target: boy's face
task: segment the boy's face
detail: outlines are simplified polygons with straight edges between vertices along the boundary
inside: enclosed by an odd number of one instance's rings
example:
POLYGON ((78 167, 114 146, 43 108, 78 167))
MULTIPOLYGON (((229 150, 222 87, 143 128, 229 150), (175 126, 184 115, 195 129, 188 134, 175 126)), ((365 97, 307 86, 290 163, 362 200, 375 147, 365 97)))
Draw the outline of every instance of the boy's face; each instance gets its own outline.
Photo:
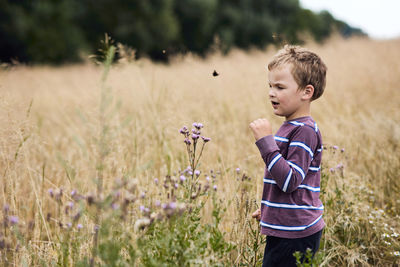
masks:
POLYGON ((282 116, 289 120, 308 115, 306 105, 310 103, 304 99, 304 94, 303 90, 299 90, 299 87, 291 72, 292 65, 284 65, 273 69, 269 71, 268 75, 269 81, 269 98, 271 102, 275 115, 282 116))

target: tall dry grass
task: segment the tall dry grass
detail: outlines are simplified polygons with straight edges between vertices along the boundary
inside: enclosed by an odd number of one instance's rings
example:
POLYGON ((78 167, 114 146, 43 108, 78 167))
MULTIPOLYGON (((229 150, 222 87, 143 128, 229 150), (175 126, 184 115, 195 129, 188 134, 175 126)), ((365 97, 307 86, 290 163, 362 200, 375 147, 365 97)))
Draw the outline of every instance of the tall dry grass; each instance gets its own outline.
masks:
MULTIPOLYGON (((264 51, 233 51, 226 57, 216 54, 204 60, 191 55, 174 59, 170 65, 158 64, 144 60, 113 66, 107 82, 112 98, 110 102, 113 107, 104 112, 109 120, 111 149, 104 163, 104 187, 109 189, 116 178, 126 176, 136 177, 151 198, 159 192, 152 182, 155 177, 161 177, 187 166, 184 147, 178 132, 180 127, 198 121, 206 125, 206 135, 213 139, 204 153, 200 169, 221 170, 221 176, 217 182, 219 194, 224 198, 235 200, 239 182, 228 171, 239 168, 252 178, 252 184, 248 188, 250 197, 255 200, 261 198, 263 164, 248 128, 248 123, 259 117, 270 118, 276 131, 283 120, 272 115, 268 99, 267 73, 265 66, 276 50, 272 47, 264 51), (220 75, 216 77, 211 76, 215 68, 220 75)), ((333 39, 322 45, 310 43, 305 46, 320 54, 328 67, 327 88, 322 98, 313 103, 312 114, 322 132, 325 146, 323 182, 326 188, 321 194, 326 206, 325 218, 327 224, 321 248, 326 266, 391 266, 399 263, 400 240, 397 235, 400 231, 400 176, 400 40, 377 41, 365 39, 333 39), (344 168, 335 168, 339 164, 343 164, 344 168)), ((46 210, 56 212, 47 192, 49 188, 62 188, 67 192, 76 189, 84 193, 95 193, 96 157, 98 150, 95 139, 99 133, 99 110, 101 68, 88 64, 59 67, 41 67, 13 66, 0 70, 0 140, 1 204, 8 204, 24 226, 34 221, 35 227, 30 232, 32 243, 43 258, 54 258, 58 250, 44 247, 56 238, 51 223, 46 222, 46 210)), ((242 245, 249 237, 240 224, 249 219, 233 201, 223 219, 222 227, 231 241, 242 245)), ((14 262, 17 266, 33 256, 21 250, 14 262)), ((211 217, 205 214, 204 221, 211 217)))

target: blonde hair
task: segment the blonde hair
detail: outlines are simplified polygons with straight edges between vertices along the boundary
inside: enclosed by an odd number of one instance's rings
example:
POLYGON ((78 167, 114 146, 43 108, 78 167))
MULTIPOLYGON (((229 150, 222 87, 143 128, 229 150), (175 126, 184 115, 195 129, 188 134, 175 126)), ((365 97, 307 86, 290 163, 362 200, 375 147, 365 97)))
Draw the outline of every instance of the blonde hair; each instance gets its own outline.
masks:
POLYGON ((320 97, 323 93, 325 88, 326 82, 326 77, 327 67, 318 55, 306 49, 299 46, 285 45, 283 49, 279 50, 272 60, 268 65, 268 69, 269 71, 287 64, 291 64, 292 67, 291 72, 300 89, 304 89, 308 85, 312 85, 314 88, 314 93, 311 100, 314 100, 320 97))

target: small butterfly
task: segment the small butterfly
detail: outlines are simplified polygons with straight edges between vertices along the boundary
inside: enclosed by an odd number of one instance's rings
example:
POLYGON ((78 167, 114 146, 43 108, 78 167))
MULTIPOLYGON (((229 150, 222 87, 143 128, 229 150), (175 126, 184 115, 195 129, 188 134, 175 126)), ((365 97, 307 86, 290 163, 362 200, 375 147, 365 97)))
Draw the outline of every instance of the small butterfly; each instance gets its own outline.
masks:
POLYGON ((219 72, 218 74, 216 70, 214 70, 212 74, 214 77, 218 76, 219 74, 219 72))

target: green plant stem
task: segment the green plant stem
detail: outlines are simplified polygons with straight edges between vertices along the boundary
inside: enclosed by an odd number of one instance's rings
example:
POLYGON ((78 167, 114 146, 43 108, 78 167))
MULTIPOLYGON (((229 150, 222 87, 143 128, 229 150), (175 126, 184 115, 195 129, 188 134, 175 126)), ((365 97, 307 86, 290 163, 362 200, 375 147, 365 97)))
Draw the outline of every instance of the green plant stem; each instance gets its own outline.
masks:
MULTIPOLYGON (((96 207, 95 218, 95 226, 100 228, 101 222, 102 195, 103 187, 103 172, 105 163, 105 159, 108 153, 107 138, 108 127, 106 117, 106 110, 108 103, 106 82, 114 57, 116 49, 112 44, 107 48, 105 60, 103 65, 104 69, 101 81, 101 94, 99 112, 100 131, 100 135, 98 144, 99 152, 96 165, 97 187, 96 207)), ((98 253, 99 233, 100 231, 96 230, 93 238, 93 242, 92 253, 90 261, 90 266, 93 267, 98 253)), ((108 40, 106 35, 106 45, 108 45, 108 40)))

